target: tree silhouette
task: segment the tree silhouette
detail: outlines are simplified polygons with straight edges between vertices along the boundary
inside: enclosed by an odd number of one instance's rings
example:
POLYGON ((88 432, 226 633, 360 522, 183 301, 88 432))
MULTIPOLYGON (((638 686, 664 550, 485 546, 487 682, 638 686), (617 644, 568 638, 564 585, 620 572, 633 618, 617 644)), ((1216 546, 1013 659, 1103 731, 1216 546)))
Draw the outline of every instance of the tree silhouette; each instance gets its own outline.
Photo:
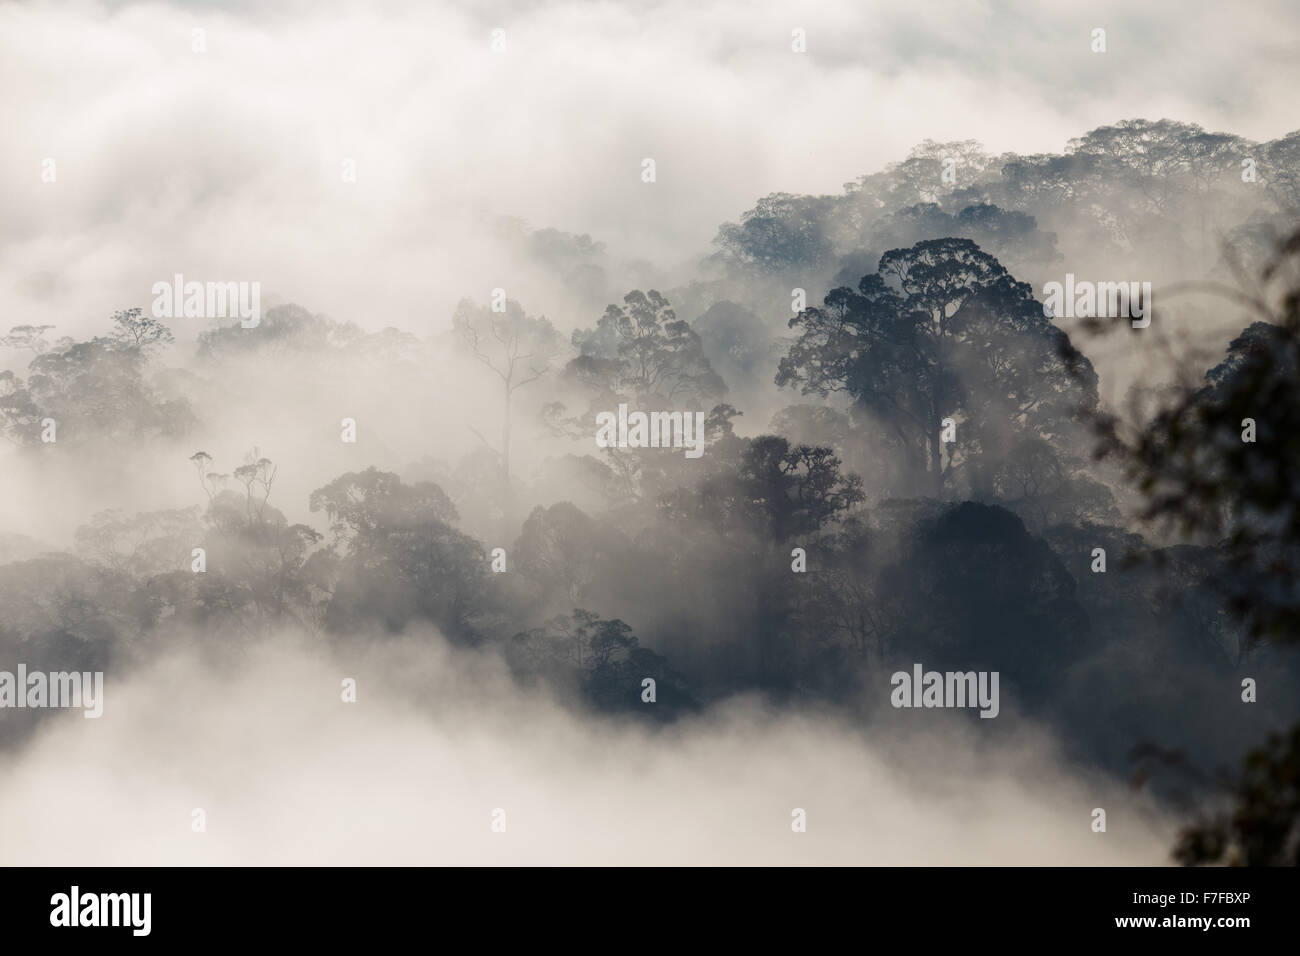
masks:
POLYGON ((114 317, 125 321, 114 338, 99 337, 83 342, 61 342, 56 348, 40 351, 30 363, 26 381, 7 371, 0 374, 0 409, 5 430, 27 444, 40 443, 39 420, 48 416, 58 421, 60 441, 106 444, 153 435, 180 437, 190 430, 197 420, 185 399, 160 400, 146 377, 150 350, 171 336, 165 327, 151 319, 132 326, 131 311, 114 317), (140 336, 138 345, 134 335, 122 330, 129 325, 140 336))
POLYGON ((843 391, 880 418, 907 457, 915 474, 927 476, 933 495, 942 495, 955 470, 965 465, 975 492, 987 491, 999 455, 1015 432, 1060 437, 1096 400, 1096 378, 1087 359, 1070 344, 1068 336, 1047 319, 1028 285, 1016 282, 997 261, 966 239, 941 239, 885 253, 877 273, 862 278, 857 292, 843 287, 828 293, 823 308, 809 309, 789 321, 800 334, 779 366, 777 385, 798 385, 804 394, 843 391), (944 460, 943 419, 961 423, 963 441, 944 460))
POLYGON ((513 549, 516 569, 539 583, 548 591, 560 592, 570 608, 579 606, 611 550, 610 534, 602 529, 598 522, 567 501, 561 501, 549 507, 537 506, 524 523, 513 549))
POLYGON ((593 330, 574 333, 574 344, 579 347, 583 358, 601 360, 605 364, 585 363, 591 374, 603 373, 605 385, 640 402, 658 398, 691 406, 702 405, 724 394, 727 388, 705 355, 700 338, 687 321, 678 319, 668 300, 655 290, 644 292, 634 290, 625 296, 623 305, 610 305, 593 330))
MULTIPOLYGON (((514 392, 547 374, 563 347, 563 339, 547 319, 531 317, 514 301, 507 301, 505 313, 497 313, 486 307, 475 307, 469 300, 462 300, 453 317, 453 325, 474 357, 493 372, 501 382, 503 402, 501 453, 503 482, 508 501, 510 494, 511 429, 514 392)), ((511 508, 505 508, 508 521, 511 508)))
POLYGON ((120 347, 136 349, 145 352, 173 343, 175 338, 169 328, 158 319, 143 314, 139 307, 116 312, 112 318, 115 328, 111 336, 112 340, 120 347))
MULTIPOLYGON (((1229 610, 1246 626, 1248 643, 1296 644, 1300 639, 1300 592, 1295 581, 1300 562, 1300 516, 1294 504, 1300 497, 1300 392, 1295 388, 1300 361, 1300 231, 1282 243, 1275 259, 1265 268, 1259 295, 1231 289, 1215 290, 1261 317, 1230 344, 1225 360, 1208 372, 1201 387, 1184 387, 1165 400, 1148 421, 1131 424, 1112 414, 1097 415, 1102 453, 1120 460, 1145 499, 1144 518, 1190 538, 1219 545, 1228 565, 1215 579, 1229 610)), ((1296 797, 1300 768, 1300 727, 1274 738, 1246 756, 1240 775, 1227 783, 1235 808, 1207 816, 1184 831, 1175 852, 1183 863, 1295 864, 1300 843, 1300 802, 1296 797)))
POLYGON ((405 486, 396 475, 373 468, 343 475, 310 494, 311 511, 324 510, 330 519, 336 546, 344 552, 339 575, 326 616, 326 626, 340 634, 376 623, 395 633, 419 618, 433 622, 452 640, 473 641, 481 636, 473 623, 476 616, 489 609, 486 558, 481 544, 451 526, 457 515, 449 497, 436 485, 427 481, 405 486))

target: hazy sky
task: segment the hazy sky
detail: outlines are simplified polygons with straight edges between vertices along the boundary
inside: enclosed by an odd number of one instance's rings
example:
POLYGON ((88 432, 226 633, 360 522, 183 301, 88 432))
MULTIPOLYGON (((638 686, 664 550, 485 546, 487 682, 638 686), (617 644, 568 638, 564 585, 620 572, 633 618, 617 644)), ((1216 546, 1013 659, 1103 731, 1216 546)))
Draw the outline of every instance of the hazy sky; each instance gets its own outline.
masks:
POLYGON ((189 278, 258 280, 267 299, 292 300, 372 328, 393 324, 421 332, 446 326, 455 301, 502 285, 528 305, 529 282, 487 235, 492 216, 513 216, 606 241, 616 258, 644 257, 671 271, 706 250, 717 227, 770 191, 837 192, 843 183, 901 157, 920 139, 978 139, 992 151, 1060 151, 1071 136, 1122 118, 1167 116, 1266 140, 1295 128, 1300 8, 1287 0, 1249 5, 1185 2, 972 3, 762 2, 675 0, 657 3, 0 3, 0 116, 7 138, 0 159, 0 307, 13 321, 55 324, 67 333, 97 332, 114 309, 148 304, 151 283, 180 271, 189 278), (1108 53, 1090 52, 1090 30, 1107 29, 1108 53), (658 182, 641 183, 640 162, 656 159, 658 182), (795 27, 807 30, 807 54, 790 52, 795 27), (356 161, 357 183, 341 182, 344 158, 356 161), (40 181, 45 158, 56 160, 57 182, 40 181), (505 29, 505 53, 491 52, 493 28, 505 29), (195 28, 204 30, 205 53, 192 52, 195 28))

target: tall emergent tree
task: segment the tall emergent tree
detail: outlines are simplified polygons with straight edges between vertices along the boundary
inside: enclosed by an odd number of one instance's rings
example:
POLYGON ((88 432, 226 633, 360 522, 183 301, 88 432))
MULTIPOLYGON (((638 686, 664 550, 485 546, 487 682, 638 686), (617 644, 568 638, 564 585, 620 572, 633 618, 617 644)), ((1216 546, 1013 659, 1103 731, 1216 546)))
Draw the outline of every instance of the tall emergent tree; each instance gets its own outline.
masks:
POLYGON ((827 294, 823 307, 807 309, 789 322, 799 336, 779 365, 777 385, 798 385, 804 394, 843 391, 878 417, 918 477, 925 476, 936 497, 961 469, 975 494, 988 491, 998 459, 1016 436, 1062 437, 1081 420, 1082 412, 1097 406, 1096 377, 1089 362, 1045 315, 1029 284, 1017 282, 997 260, 966 239, 937 239, 885 253, 876 273, 863 277, 857 291, 840 287, 827 294), (960 437, 944 458, 944 419, 960 427, 960 437))
POLYGON ((515 392, 546 374, 564 347, 563 339, 547 318, 528 316, 520 305, 512 300, 506 300, 504 312, 493 311, 490 307, 477 307, 468 300, 462 300, 453 317, 453 325, 472 354, 496 375, 501 382, 503 403, 501 459, 506 521, 510 520, 510 482, 512 403, 515 392))

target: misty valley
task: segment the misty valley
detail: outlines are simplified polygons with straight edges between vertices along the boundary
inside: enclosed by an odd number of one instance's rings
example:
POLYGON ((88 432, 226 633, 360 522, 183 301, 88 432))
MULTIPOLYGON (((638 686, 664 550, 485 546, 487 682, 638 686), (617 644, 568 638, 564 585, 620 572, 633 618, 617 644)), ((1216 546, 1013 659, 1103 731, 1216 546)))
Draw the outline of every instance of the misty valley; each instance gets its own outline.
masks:
MULTIPOLYGON (((847 865, 1274 866, 1300 863, 1300 467, 1300 132, 1285 129, 1288 61, 1272 28, 1243 13, 1167 7, 1164 21, 1102 5, 1108 16, 961 5, 864 13, 855 5, 745 11, 687 4, 205 6, 96 3, 0 5, 13 147, 0 281, 0 862, 7 866, 847 865), (1188 50, 1190 23, 1214 34, 1193 63, 1153 49, 1188 50)), ((176 904, 61 873, 53 929, 165 933, 176 904)), ((1189 891, 1148 875, 1114 899, 1189 891)))

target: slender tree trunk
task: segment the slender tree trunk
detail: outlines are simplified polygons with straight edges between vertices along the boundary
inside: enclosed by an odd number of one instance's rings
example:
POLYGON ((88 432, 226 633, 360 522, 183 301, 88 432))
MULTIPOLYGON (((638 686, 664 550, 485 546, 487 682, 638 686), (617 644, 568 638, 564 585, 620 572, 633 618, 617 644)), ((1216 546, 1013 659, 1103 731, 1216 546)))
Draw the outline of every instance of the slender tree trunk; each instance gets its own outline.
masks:
POLYGON ((503 515, 504 530, 507 536, 512 532, 514 514, 511 475, 511 421, 512 409, 511 404, 512 390, 508 380, 505 387, 505 402, 502 439, 503 515))
POLYGON ((936 414, 931 437, 930 460, 931 479, 935 496, 941 498, 943 490, 943 479, 941 449, 942 433, 942 423, 936 414))
POLYGON ((511 389, 507 383, 504 396, 503 434, 502 441, 503 478, 508 488, 510 481, 510 447, 511 425, 511 389))
POLYGON ((947 413, 944 404, 944 369, 945 371, 943 312, 942 307, 934 312, 936 372, 933 397, 931 431, 930 465, 933 491, 936 498, 942 498, 944 480, 942 466, 942 419, 947 413))

